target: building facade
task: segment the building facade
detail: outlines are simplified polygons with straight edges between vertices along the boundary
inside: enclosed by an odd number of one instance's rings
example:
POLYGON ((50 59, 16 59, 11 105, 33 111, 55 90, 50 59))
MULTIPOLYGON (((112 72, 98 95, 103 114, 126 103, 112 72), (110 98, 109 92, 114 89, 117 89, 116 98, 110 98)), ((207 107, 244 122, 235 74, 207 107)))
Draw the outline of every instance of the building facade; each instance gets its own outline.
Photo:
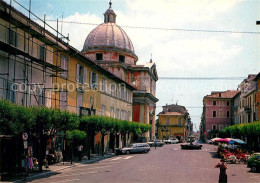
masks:
POLYGON ((254 80, 256 83, 256 99, 255 103, 256 107, 256 120, 258 120, 259 122, 260 118, 260 71, 257 76, 256 76, 254 80))
POLYGON ((191 135, 193 130, 193 126, 190 119, 189 114, 185 107, 175 104, 177 105, 171 104, 173 105, 169 105, 163 106, 163 111, 158 114, 158 121, 157 128, 158 138, 160 139, 176 137, 177 138, 181 141, 186 140, 186 136, 187 137, 191 135))
POLYGON ((156 82, 158 79, 155 62, 154 64, 151 58, 150 62, 144 65, 137 65, 138 58, 134 51, 134 47, 130 39, 123 29, 116 24, 116 15, 112 8, 112 4, 111 1, 109 7, 104 14, 104 22, 92 30, 87 37, 84 44, 82 52, 87 57, 94 61, 101 66, 105 68, 110 72, 136 88, 133 92, 133 107, 132 120, 137 122, 151 124, 152 126, 152 131, 146 135, 147 140, 155 138, 155 116, 156 102, 159 100, 155 97, 156 93, 156 82))
POLYGON ((201 123, 205 126, 204 130, 205 128, 204 134, 206 138, 215 138, 218 133, 218 131, 223 129, 228 126, 233 124, 233 112, 234 101, 233 97, 240 91, 236 90, 226 90, 228 91, 218 92, 211 92, 211 94, 204 97, 203 100, 203 114, 206 115, 202 118, 205 120, 201 123))
POLYGON ((238 108, 239 108, 239 122, 242 123, 248 123, 252 122, 256 120, 256 107, 255 103, 256 99, 256 83, 254 80, 256 76, 257 75, 251 74, 247 78, 241 82, 239 86, 238 86, 241 93, 240 96, 240 104, 238 108))
MULTIPOLYGON (((0 3, 0 66, 0 100, 9 100, 10 102, 25 106, 44 106, 50 108, 57 108, 75 113, 79 115, 97 115, 108 116, 124 120, 132 121, 133 105, 133 93, 136 88, 129 82, 116 75, 90 59, 68 44, 68 39, 58 31, 49 26, 45 21, 38 18, 32 12, 28 10, 29 18, 8 4, 1 0, 0 3), (55 30, 55 34, 49 31, 49 29, 55 30), (33 20, 37 19, 38 24, 33 20)), ((0 134, 0 171, 5 170, 12 166, 16 167, 20 166, 15 157, 19 156, 15 139, 0 134)), ((105 150, 109 149, 109 143, 110 135, 105 136, 105 150)), ((122 139, 118 133, 116 147, 122 147, 122 139)), ((36 152, 33 143, 29 143, 27 149, 31 149, 30 155, 33 156, 32 152, 36 152)), ((93 144, 100 144, 100 134, 97 134, 96 139, 92 139, 93 144)), ((62 150, 62 142, 57 146, 53 143, 55 147, 47 147, 62 150)), ((131 137, 126 141, 130 143, 131 137)))

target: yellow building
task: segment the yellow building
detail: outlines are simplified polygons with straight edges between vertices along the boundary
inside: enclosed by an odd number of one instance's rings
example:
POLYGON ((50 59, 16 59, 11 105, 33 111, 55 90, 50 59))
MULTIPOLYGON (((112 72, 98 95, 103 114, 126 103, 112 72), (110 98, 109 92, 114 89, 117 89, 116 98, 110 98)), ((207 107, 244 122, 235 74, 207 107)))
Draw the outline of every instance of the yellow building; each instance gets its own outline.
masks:
POLYGON ((163 111, 158 114, 159 119, 158 117, 157 130, 158 138, 161 139, 166 138, 166 139, 175 137, 182 141, 192 134, 193 130, 193 125, 190 118, 189 114, 185 107, 180 105, 175 104, 169 105, 166 104, 166 106, 163 106, 163 111))
POLYGON ((186 125, 185 115, 181 113, 177 112, 168 112, 164 114, 159 114, 158 133, 158 137, 159 139, 177 137, 179 140, 184 138, 185 136, 185 123, 186 125))
MULTIPOLYGON (((122 79, 91 60, 70 45, 67 38, 56 30, 49 26, 45 21, 40 19, 29 12, 32 18, 30 19, 20 12, 3 1, 0 0, 1 11, 0 22, 0 98, 25 106, 45 106, 49 108, 58 108, 82 115, 99 115, 108 116, 124 120, 132 121, 133 96, 133 92, 136 88, 122 79), (37 23, 33 21, 33 19, 37 19, 37 23), (52 32, 47 30, 53 30, 52 32)), ((116 146, 122 146, 121 142, 116 146)), ((107 141, 110 139, 106 137, 107 141)), ((98 136, 96 142, 98 141, 98 136)), ((120 137, 115 138, 120 139, 120 137)))
POLYGON ((133 91, 135 88, 121 79, 117 77, 102 67, 98 65, 81 54, 69 47, 70 51, 70 55, 65 52, 60 52, 58 58, 54 58, 55 64, 60 65, 63 70, 59 75, 60 77, 53 78, 53 93, 52 100, 54 108, 58 108, 76 113, 80 115, 99 115, 112 117, 124 120, 132 121, 132 105, 133 91))

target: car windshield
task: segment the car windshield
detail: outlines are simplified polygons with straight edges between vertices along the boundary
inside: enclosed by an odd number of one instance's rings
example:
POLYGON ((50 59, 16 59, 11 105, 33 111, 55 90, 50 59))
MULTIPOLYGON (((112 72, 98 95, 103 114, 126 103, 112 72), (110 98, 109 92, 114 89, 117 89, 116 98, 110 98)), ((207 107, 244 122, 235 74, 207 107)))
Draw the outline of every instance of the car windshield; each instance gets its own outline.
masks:
POLYGON ((129 147, 129 148, 133 146, 133 144, 130 144, 125 147, 129 147))

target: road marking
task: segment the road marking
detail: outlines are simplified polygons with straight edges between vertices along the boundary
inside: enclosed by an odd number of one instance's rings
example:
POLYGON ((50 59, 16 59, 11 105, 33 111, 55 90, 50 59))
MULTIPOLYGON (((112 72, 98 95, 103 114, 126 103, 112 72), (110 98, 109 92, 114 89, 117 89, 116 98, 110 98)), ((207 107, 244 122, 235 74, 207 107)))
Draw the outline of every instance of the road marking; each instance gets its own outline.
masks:
POLYGON ((178 150, 178 148, 173 148, 174 150, 178 150))
POLYGON ((97 171, 93 171, 91 172, 85 172, 88 173, 97 173, 97 171))
POLYGON ((55 181, 52 183, 58 183, 63 182, 61 183, 65 182, 69 182, 78 181, 81 179, 70 179, 72 180, 67 180, 59 181, 55 181))
POLYGON ((124 158, 122 158, 126 160, 132 158, 134 156, 129 156, 124 158))
POLYGON ((48 179, 56 179, 57 177, 61 177, 74 176, 78 176, 85 175, 86 172, 82 173, 77 173, 75 174, 66 172, 68 173, 66 174, 59 174, 53 177, 49 177, 48 179))
POLYGON ((113 161, 121 159, 123 157, 118 157, 116 158, 110 160, 113 161))

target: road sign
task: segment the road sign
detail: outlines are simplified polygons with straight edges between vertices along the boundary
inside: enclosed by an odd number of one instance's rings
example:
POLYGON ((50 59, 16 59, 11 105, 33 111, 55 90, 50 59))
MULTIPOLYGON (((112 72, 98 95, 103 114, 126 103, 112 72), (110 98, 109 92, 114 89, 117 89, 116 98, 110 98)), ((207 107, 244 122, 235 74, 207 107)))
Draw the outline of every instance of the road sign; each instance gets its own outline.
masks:
POLYGON ((22 138, 25 142, 28 138, 28 134, 26 132, 22 134, 22 138))

